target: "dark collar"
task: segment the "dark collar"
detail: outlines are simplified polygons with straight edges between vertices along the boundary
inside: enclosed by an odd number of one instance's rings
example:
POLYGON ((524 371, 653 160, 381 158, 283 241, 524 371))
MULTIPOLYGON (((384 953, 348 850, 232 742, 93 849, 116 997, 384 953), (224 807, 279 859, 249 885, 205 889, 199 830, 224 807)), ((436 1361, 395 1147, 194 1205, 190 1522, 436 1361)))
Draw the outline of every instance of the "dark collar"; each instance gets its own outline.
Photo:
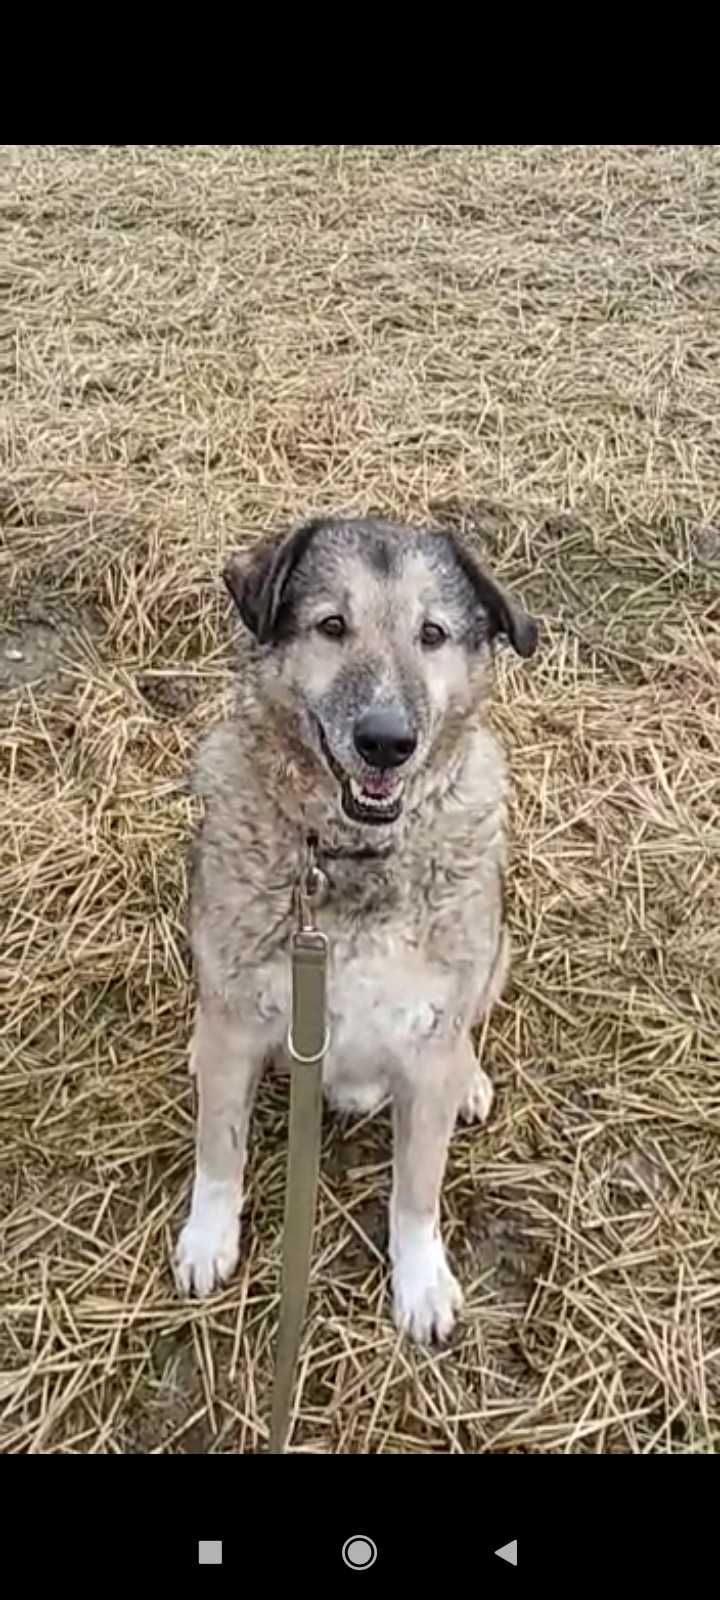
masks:
POLYGON ((394 852, 396 847, 394 843, 390 843, 382 847, 368 845, 356 848, 350 847, 324 847, 321 841, 318 847, 318 857, 325 860, 381 861, 387 860, 394 852))

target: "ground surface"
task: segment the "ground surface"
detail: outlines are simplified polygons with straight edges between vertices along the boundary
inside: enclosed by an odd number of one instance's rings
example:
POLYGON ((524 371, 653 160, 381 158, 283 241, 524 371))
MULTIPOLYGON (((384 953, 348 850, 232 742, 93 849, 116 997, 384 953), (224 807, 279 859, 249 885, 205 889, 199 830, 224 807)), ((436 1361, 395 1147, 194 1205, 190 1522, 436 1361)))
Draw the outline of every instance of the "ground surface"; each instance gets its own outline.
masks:
POLYGON ((229 548, 312 509, 379 511, 465 526, 543 619, 543 645, 532 664, 499 668, 497 717, 514 765, 516 846, 510 908, 516 952, 513 982, 490 1027, 484 1050, 499 1092, 489 1129, 457 1132, 444 1197, 450 1250, 468 1292, 465 1321, 447 1352, 420 1354, 397 1341, 388 1314, 384 1212, 389 1183, 389 1130, 384 1116, 357 1129, 326 1119, 321 1207, 294 1444, 313 1451, 714 1452, 720 1443, 720 687, 720 153, 717 147, 5 147, 0 154, 2 397, 0 692, 2 707, 0 1233, 0 1449, 22 1451, 258 1451, 266 1438, 284 1171, 285 1086, 265 1084, 254 1128, 242 1271, 210 1306, 182 1305, 174 1295, 167 1255, 187 1203, 194 1109, 185 1062, 191 999, 185 931, 188 760, 225 694, 230 620, 217 572, 229 548))

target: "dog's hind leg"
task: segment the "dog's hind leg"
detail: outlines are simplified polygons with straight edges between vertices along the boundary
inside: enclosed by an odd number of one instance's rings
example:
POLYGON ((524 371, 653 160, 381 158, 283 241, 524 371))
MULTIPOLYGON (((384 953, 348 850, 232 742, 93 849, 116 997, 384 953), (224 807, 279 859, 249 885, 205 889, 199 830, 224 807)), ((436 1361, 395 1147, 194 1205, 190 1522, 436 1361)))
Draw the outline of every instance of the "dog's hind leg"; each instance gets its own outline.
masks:
POLYGON ((480 1064, 476 1063, 469 1086, 459 1107, 459 1117, 465 1122, 470 1123, 475 1121, 483 1123, 487 1120, 493 1103, 494 1095, 494 1088, 491 1080, 480 1064))
POLYGON ((426 1063, 421 1079, 404 1083, 394 1099, 394 1178, 390 1217, 390 1250, 393 1267, 394 1314, 397 1325, 419 1341, 448 1337, 462 1303, 462 1292, 447 1263, 439 1222, 439 1200, 448 1147, 458 1108, 475 1064, 471 1041, 467 1035, 426 1063))
POLYGON ((264 1057, 256 1039, 238 1022, 219 1010, 198 1004, 192 1050, 192 1067, 198 1082, 198 1124, 196 1171, 189 1219, 182 1230, 177 1246, 176 1267, 179 1284, 183 1292, 206 1296, 231 1275, 237 1263, 240 1238, 240 1216, 248 1124, 264 1057))
MULTIPOLYGON (((509 937, 506 930, 502 928, 493 965, 474 1008, 473 1026, 478 1027, 500 997, 507 979, 511 953, 509 937)), ((477 1060, 468 1087, 459 1107, 459 1116, 463 1121, 484 1123, 488 1117, 494 1100, 494 1089, 491 1079, 477 1060)))

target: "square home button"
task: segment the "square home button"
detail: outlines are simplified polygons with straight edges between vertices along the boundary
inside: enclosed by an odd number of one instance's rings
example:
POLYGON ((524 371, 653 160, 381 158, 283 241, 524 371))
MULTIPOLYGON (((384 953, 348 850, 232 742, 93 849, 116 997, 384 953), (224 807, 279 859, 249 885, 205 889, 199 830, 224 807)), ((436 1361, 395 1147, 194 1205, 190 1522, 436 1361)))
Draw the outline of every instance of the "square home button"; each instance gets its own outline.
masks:
POLYGON ((198 1564, 222 1564, 222 1541, 198 1541, 198 1564))

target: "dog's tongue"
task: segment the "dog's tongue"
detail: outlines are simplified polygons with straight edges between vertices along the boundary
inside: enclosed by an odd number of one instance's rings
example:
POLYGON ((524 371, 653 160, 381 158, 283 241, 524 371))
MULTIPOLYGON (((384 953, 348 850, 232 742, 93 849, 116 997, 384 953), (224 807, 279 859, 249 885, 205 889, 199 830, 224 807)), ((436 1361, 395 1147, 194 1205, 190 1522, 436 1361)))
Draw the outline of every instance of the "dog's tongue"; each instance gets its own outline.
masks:
POLYGON ((394 790, 398 781, 396 775, 390 771, 385 773, 378 773, 367 779, 362 786, 363 792, 375 798, 384 798, 389 796, 394 790))

